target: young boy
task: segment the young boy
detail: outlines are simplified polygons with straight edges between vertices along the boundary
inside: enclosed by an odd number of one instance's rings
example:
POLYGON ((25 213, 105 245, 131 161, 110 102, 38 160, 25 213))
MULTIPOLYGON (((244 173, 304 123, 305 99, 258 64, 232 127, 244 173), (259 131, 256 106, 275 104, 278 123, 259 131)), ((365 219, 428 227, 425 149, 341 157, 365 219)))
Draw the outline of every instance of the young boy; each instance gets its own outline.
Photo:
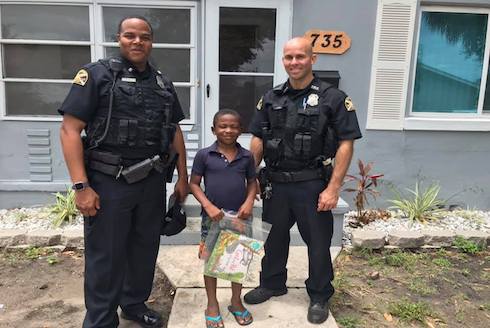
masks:
MULTIPOLYGON (((201 258, 206 237, 212 222, 221 220, 224 216, 223 209, 236 211, 239 218, 244 220, 251 216, 256 190, 254 158, 250 152, 239 145, 237 139, 241 133, 241 122, 240 115, 234 110, 224 109, 217 112, 214 117, 212 131, 217 140, 210 146, 199 151, 194 160, 190 182, 190 190, 202 206, 202 226, 199 256, 201 258), (205 193, 200 186, 202 177, 204 177, 205 193)), ((207 328, 224 327, 216 295, 217 282, 215 277, 204 276, 205 285, 208 301, 205 315, 207 328)), ((227 308, 234 316, 238 324, 245 325, 252 323, 253 319, 251 314, 243 305, 241 299, 242 284, 231 282, 232 292, 231 305, 227 308)))

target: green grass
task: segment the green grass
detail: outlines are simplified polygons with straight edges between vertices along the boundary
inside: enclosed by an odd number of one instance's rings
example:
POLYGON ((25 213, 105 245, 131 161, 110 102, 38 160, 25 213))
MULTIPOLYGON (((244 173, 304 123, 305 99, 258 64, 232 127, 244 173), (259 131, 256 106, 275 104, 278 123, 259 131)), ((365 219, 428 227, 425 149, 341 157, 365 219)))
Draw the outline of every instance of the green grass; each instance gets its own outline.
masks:
POLYGON ((346 317, 341 317, 336 319, 337 323, 339 324, 341 328, 355 328, 360 327, 361 323, 359 319, 351 316, 344 316, 346 317))
POLYGON ((40 257, 48 255, 52 253, 52 250, 47 249, 42 247, 38 247, 32 246, 28 248, 24 251, 25 258, 26 257, 31 260, 39 259, 40 257))
POLYGON ((415 278, 409 283, 408 288, 411 292, 415 293, 422 296, 426 296, 434 294, 437 292, 437 289, 429 286, 427 284, 422 278, 415 278))
POLYGON ((460 236, 457 236, 454 242, 454 246, 460 250, 461 252, 474 255, 482 251, 483 247, 470 240, 465 239, 460 236))
POLYGON ((350 285, 348 280, 344 273, 339 273, 335 275, 335 277, 333 283, 332 283, 335 290, 340 291, 349 287, 350 285))
POLYGON ((428 257, 427 254, 420 254, 401 251, 398 250, 390 253, 386 252, 385 261, 389 266, 398 267, 402 267, 408 271, 414 271, 418 265, 426 261, 428 257))
POLYGON ((432 260, 432 263, 440 267, 444 268, 448 268, 452 267, 452 263, 447 259, 445 258, 436 258, 432 260))
POLYGON ((405 299, 396 303, 390 304, 389 309, 390 313, 396 317, 400 318, 400 320, 409 322, 414 321, 424 322, 427 316, 431 315, 432 311, 427 303, 423 302, 418 302, 414 303, 405 299))

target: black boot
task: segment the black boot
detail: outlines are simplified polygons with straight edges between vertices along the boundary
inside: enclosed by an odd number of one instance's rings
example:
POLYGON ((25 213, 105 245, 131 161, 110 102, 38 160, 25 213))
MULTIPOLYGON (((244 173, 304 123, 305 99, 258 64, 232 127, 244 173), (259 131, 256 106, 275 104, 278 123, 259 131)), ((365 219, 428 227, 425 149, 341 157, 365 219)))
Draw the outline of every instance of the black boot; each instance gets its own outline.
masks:
POLYGON ((262 303, 274 296, 279 296, 283 295, 287 293, 287 288, 282 289, 278 290, 275 290, 262 287, 258 287, 250 291, 244 295, 244 301, 248 304, 257 304, 262 303))

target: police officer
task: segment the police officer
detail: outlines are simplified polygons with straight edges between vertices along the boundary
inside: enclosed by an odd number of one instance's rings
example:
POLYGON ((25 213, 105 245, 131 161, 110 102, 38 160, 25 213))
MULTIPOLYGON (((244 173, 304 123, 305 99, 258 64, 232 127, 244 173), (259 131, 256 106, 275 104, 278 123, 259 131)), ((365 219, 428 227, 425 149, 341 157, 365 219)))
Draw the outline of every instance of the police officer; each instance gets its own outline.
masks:
POLYGON ((310 300, 307 318, 312 323, 323 323, 328 317, 328 301, 335 291, 332 285, 333 273, 329 248, 333 232, 333 217, 331 211, 337 203, 342 182, 350 163, 353 151, 353 140, 361 137, 353 103, 344 93, 313 75, 312 66, 316 59, 308 39, 302 38, 293 38, 284 45, 282 62, 289 78, 286 82, 265 93, 257 105, 257 109, 250 128, 252 134, 251 149, 257 164, 264 158, 266 166, 260 175, 263 203, 263 219, 273 225, 266 243, 260 278, 260 286, 247 293, 244 297, 245 302, 252 304, 262 303, 272 297, 286 294, 287 262, 290 238, 290 229, 296 221, 300 233, 308 248, 309 272, 306 287, 310 300), (335 165, 331 164, 335 156, 335 165))
POLYGON ((173 85, 162 73, 151 66, 148 62, 152 47, 153 29, 144 17, 132 16, 121 19, 117 36, 120 48, 120 57, 102 60, 86 65, 77 73, 70 91, 59 111, 64 116, 60 132, 63 152, 75 192, 76 205, 84 216, 85 258, 85 302, 87 311, 82 327, 118 327, 117 307, 121 306, 123 318, 135 321, 143 327, 162 327, 162 318, 158 313, 146 307, 145 302, 150 295, 159 243, 159 235, 162 218, 165 212, 165 178, 166 162, 172 149, 180 155, 177 163, 178 177, 174 191, 182 202, 188 192, 185 151, 182 133, 178 123, 184 116, 173 85), (83 143, 80 135, 83 129, 87 135, 83 143))

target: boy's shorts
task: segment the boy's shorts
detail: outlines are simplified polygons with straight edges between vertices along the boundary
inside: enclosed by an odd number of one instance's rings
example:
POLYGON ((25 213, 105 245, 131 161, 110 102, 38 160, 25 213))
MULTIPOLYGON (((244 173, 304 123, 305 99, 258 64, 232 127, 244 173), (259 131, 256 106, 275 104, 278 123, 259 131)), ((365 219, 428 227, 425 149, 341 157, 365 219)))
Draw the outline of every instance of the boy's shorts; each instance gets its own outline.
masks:
MULTIPOLYGON (((203 259, 203 255, 206 239, 209 233, 209 231, 213 222, 211 218, 209 218, 207 214, 203 213, 202 215, 201 230, 201 237, 199 247, 199 251, 198 255, 200 259, 203 259)), ((207 256, 204 257, 205 258, 207 258, 207 256)))

